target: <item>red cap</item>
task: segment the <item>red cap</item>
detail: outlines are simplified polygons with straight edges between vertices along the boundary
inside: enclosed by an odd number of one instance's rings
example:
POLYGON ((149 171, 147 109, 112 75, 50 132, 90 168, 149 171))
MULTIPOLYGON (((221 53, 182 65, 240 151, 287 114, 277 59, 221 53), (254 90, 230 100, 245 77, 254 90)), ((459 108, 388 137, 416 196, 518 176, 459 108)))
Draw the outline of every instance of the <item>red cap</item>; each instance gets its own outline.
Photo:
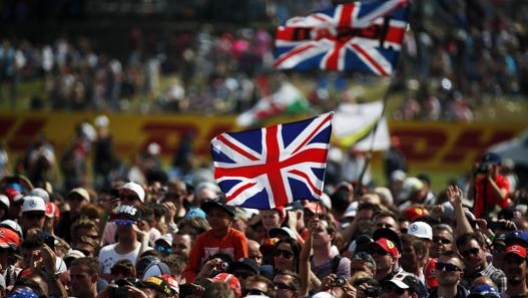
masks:
POLYGON ((403 211, 403 216, 408 220, 412 222, 416 220, 429 214, 429 212, 425 208, 417 206, 410 206, 403 211))
POLYGON ((51 202, 47 202, 46 205, 45 216, 51 218, 52 218, 56 217, 57 209, 58 209, 55 204, 51 202))
POLYGON ((238 278, 231 274, 225 273, 220 273, 211 279, 212 282, 224 282, 228 284, 230 288, 234 291, 237 296, 238 297, 242 297, 242 291, 240 283, 238 279, 238 278))
POLYGON ((508 246, 505 250, 504 255, 510 254, 515 254, 521 257, 521 258, 525 258, 527 257, 527 253, 525 248, 519 245, 510 245, 512 246, 508 246))
POLYGON ((171 276, 172 275, 165 274, 163 275, 160 276, 160 277, 165 280, 172 290, 179 294, 179 285, 176 279, 171 276))
POLYGON ((424 273, 426 281, 426 285, 428 289, 435 288, 433 287, 438 287, 437 275, 436 266, 438 259, 436 258, 430 258, 428 262, 425 267, 425 271, 424 273))
POLYGON ((392 241, 385 238, 381 238, 374 242, 372 242, 368 245, 376 245, 380 247, 384 250, 389 253, 393 256, 399 256, 399 254, 398 250, 396 246, 392 241))
POLYGON ((0 247, 7 247, 11 245, 20 246, 21 242, 20 240, 20 236, 14 231, 8 228, 0 228, 0 247))

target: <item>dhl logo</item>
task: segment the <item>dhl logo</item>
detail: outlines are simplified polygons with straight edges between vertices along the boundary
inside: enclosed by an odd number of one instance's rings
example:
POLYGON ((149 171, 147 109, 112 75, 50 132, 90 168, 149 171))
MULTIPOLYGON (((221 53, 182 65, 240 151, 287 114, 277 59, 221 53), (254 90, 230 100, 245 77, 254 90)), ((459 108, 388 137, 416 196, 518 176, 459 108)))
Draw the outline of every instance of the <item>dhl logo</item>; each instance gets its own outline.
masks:
MULTIPOLYGON (((398 136, 401 142, 401 148, 413 168, 436 168, 467 169, 484 153, 485 149, 491 145, 514 137, 522 131, 523 127, 518 125, 464 124, 433 122, 398 122, 394 121, 389 123, 391 135, 398 136)), ((211 117, 184 115, 171 116, 137 115, 109 115, 111 129, 116 150, 123 160, 127 161, 153 141, 161 146, 163 159, 169 162, 176 152, 184 138, 190 138, 195 154, 210 159, 210 140, 219 133, 236 130, 234 117, 211 117)), ((75 115, 66 113, 36 114, 27 113, 19 115, 0 114, 0 139, 4 141, 12 157, 23 154, 31 144, 44 134, 55 148, 58 157, 74 138, 74 127, 82 121, 93 120, 96 115, 89 114, 75 115)))

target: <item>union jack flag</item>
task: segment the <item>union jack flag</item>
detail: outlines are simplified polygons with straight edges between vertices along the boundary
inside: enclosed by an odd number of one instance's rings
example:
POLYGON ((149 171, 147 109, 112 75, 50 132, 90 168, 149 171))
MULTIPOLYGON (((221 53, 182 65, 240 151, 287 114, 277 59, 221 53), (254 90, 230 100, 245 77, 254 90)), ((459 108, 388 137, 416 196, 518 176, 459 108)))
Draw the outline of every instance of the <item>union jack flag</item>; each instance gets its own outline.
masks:
POLYGON ((376 0, 367 2, 356 2, 338 5, 334 8, 314 12, 304 17, 295 17, 288 20, 285 24, 277 29, 274 55, 276 59, 274 64, 274 68, 281 69, 312 70, 316 69, 342 71, 361 71, 374 74, 378 76, 387 76, 391 74, 400 52, 407 24, 407 8, 409 0, 376 0))
POLYGON ((318 200, 322 194, 330 138, 331 134, 333 113, 327 113, 311 119, 252 130, 234 133, 224 133, 217 136, 211 141, 212 153, 215 169, 214 175, 217 182, 225 194, 228 205, 259 209, 271 209, 286 206, 295 200, 318 200))

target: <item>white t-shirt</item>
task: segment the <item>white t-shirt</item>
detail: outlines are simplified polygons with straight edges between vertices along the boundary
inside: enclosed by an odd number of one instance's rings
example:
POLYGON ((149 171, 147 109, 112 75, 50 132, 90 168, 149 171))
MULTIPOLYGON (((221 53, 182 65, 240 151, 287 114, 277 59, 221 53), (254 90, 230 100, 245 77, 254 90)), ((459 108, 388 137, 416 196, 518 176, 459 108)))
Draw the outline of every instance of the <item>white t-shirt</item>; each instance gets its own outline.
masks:
POLYGON ((100 250, 98 259, 101 267, 104 274, 109 274, 112 266, 118 261, 123 259, 127 259, 131 261, 135 265, 139 252, 141 245, 138 241, 135 248, 131 253, 125 254, 118 254, 115 249, 117 244, 112 244, 105 246, 100 250))

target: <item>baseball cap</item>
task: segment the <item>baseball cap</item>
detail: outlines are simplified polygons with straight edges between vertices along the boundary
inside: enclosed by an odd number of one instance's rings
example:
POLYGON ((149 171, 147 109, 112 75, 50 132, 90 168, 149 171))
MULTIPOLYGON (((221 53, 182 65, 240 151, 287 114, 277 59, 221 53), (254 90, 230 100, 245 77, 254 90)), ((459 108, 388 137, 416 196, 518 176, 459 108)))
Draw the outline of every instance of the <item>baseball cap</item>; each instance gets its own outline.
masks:
POLYGON ((401 189, 399 193, 399 197, 400 201, 404 201, 410 199, 411 195, 424 187, 424 183, 422 181, 415 177, 407 177, 403 182, 401 189))
POLYGON ((87 201, 90 201, 90 197, 88 192, 86 189, 82 188, 78 187, 80 188, 75 188, 70 191, 67 196, 68 197, 71 195, 76 194, 78 195, 87 201))
POLYGON ((154 241, 156 242, 154 243, 163 242, 169 246, 172 246, 172 241, 173 239, 172 234, 168 233, 163 235, 154 241))
POLYGON ((439 259, 435 258, 430 258, 425 267, 425 272, 424 272, 426 283, 427 288, 430 289, 436 287, 438 287, 437 274, 436 265, 439 259))
POLYGON ((0 247, 5 248, 12 246, 20 246, 21 242, 20 235, 19 237, 18 233, 8 228, 3 227, 1 228, 0 229, 0 247))
POLYGON ((227 283, 232 290, 237 294, 237 297, 242 297, 242 291, 240 283, 237 277, 236 277, 232 274, 224 273, 220 273, 210 279, 213 282, 222 282, 227 283))
POLYGON ((145 279, 152 276, 159 276, 165 274, 171 274, 170 268, 169 267, 166 263, 162 262, 158 262, 150 265, 146 268, 145 273, 144 271, 143 279, 145 279))
POLYGON ((193 208, 186 213, 184 217, 186 218, 197 217, 205 219, 206 217, 206 213, 201 209, 197 208, 193 208))
POLYGON ((150 276, 146 278, 145 278, 140 282, 138 283, 138 287, 141 288, 150 288, 155 289, 155 290, 168 296, 171 296, 175 294, 175 290, 167 283, 165 279, 160 276, 150 276))
POLYGON ((373 242, 368 244, 369 249, 374 247, 374 246, 382 248, 385 251, 393 256, 399 256, 399 254, 398 250, 396 246, 391 240, 385 238, 381 238, 373 242))
POLYGON ((512 246, 507 246, 504 252, 504 256, 508 255, 509 254, 514 254, 524 259, 526 259, 527 255, 526 249, 523 247, 519 245, 510 245, 512 246))
POLYGON ((133 182, 129 182, 118 188, 121 190, 128 190, 136 194, 141 202, 144 202, 145 196, 145 191, 142 186, 137 183, 133 182))
POLYGON ((409 290, 410 293, 420 293, 421 288, 420 286, 420 282, 413 274, 405 273, 398 273, 389 280, 384 283, 391 283, 397 286, 398 288, 403 289, 409 290))
POLYGON ((506 234, 504 241, 507 246, 514 245, 514 244, 527 245, 528 243, 528 233, 523 230, 516 230, 506 234))
POLYGON ((501 296, 499 292, 496 288, 486 284, 482 284, 475 287, 471 289, 470 294, 466 297, 471 298, 500 298, 501 296))
POLYGON ((200 208, 207 214, 214 208, 219 208, 223 210, 228 213, 231 217, 235 217, 235 207, 226 205, 226 203, 225 198, 221 197, 217 197, 215 198, 207 201, 203 203, 202 203, 200 208))
POLYGON ((169 286, 175 293, 179 294, 179 285, 177 280, 170 275, 166 274, 164 274, 160 276, 160 277, 165 280, 165 281, 169 286))
POLYGON ((418 219, 423 217, 429 215, 429 212, 424 207, 418 206, 409 206, 409 207, 405 209, 402 213, 403 217, 412 222, 417 220, 418 219))
POLYGON ((260 272, 260 269, 254 259, 250 258, 240 258, 240 259, 233 263, 232 266, 233 271, 234 271, 238 268, 243 268, 248 269, 257 274, 260 272))
POLYGON ((367 235, 363 234, 358 236, 349 244, 348 251, 358 253, 364 251, 365 251, 365 249, 369 243, 374 242, 374 240, 367 235))
POLYGON ((419 238, 430 240, 432 240, 432 227, 428 224, 426 222, 418 221, 410 224, 408 228, 408 234, 411 235, 415 236, 419 238))
POLYGON ((36 196, 42 198, 45 202, 49 202, 50 200, 48 192, 42 188, 34 188, 27 194, 30 196, 36 196))
POLYGON ((482 157, 481 162, 480 164, 483 166, 492 165, 496 165, 501 164, 502 161, 500 156, 497 154, 492 152, 488 152, 490 153, 487 153, 482 157))
POLYGON ((6 195, 0 194, 0 203, 4 205, 8 210, 10 206, 10 202, 9 199, 6 195))
POLYGON ((85 257, 85 254, 82 252, 78 250, 71 249, 66 255, 64 258, 64 262, 69 266, 73 260, 76 259, 80 258, 85 257))
POLYGON ((59 211, 56 205, 52 202, 48 202, 46 203, 46 207, 45 216, 51 218, 57 217, 56 216, 57 212, 59 211))
POLYGON ((42 198, 34 196, 25 196, 21 211, 24 213, 25 212, 29 212, 38 211, 45 212, 46 210, 46 206, 44 201, 42 198))
POLYGON ((268 234, 270 238, 280 238, 280 236, 284 236, 289 237, 295 239, 295 235, 293 231, 290 228, 286 227, 283 227, 279 228, 273 228, 268 231, 268 234))
POLYGON ((8 219, 1 222, 0 223, 0 227, 4 227, 9 229, 17 233, 20 238, 22 238, 23 234, 23 232, 21 226, 16 222, 12 220, 8 219))
POLYGON ((136 271, 139 273, 144 273, 148 267, 152 265, 152 264, 156 264, 160 262, 161 262, 160 258, 156 256, 150 255, 145 255, 137 260, 136 265, 135 263, 136 271))
POLYGON ((386 228, 380 228, 375 230, 372 237, 374 241, 376 241, 381 238, 385 238, 389 240, 394 244, 395 244, 398 251, 401 251, 401 241, 398 234, 394 231, 392 229, 386 228))

